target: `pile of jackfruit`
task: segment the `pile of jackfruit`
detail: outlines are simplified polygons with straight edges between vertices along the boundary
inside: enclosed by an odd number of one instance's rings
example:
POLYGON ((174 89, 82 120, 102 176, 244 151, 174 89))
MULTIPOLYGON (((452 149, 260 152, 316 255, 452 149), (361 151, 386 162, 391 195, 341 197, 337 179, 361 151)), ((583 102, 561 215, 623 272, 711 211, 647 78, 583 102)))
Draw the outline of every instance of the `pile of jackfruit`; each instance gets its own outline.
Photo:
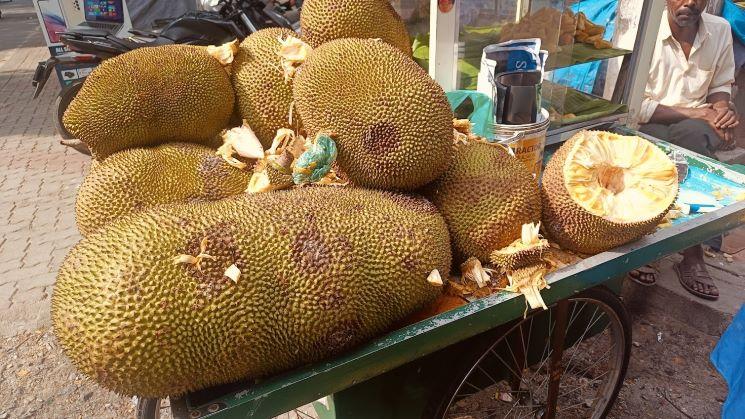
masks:
POLYGON ((301 17, 302 35, 282 29, 263 29, 242 41, 213 47, 165 46, 142 48, 104 61, 89 77, 63 117, 66 128, 90 148, 94 160, 76 198, 76 219, 83 239, 73 248, 60 268, 52 301, 52 323, 60 345, 77 368, 104 387, 123 394, 150 397, 171 396, 237 380, 256 379, 337 355, 384 333, 437 301, 460 266, 463 278, 484 284, 506 274, 510 291, 524 293, 533 307, 539 305, 549 243, 539 228, 568 250, 597 253, 653 231, 677 194, 675 167, 659 149, 642 139, 595 132, 583 132, 564 145, 549 163, 542 187, 508 149, 471 134, 467 121, 455 121, 443 90, 412 60, 410 42, 404 24, 386 0, 306 0, 301 17))

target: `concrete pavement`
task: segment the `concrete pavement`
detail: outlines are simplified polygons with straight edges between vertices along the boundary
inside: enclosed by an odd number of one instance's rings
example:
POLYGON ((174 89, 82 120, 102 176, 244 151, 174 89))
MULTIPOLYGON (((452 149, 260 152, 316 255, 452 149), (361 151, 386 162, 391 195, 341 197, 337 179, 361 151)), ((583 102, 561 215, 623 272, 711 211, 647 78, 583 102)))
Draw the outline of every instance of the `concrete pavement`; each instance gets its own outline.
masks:
POLYGON ((49 300, 57 269, 68 250, 80 237, 75 226, 73 206, 75 194, 88 164, 89 158, 59 144, 53 125, 54 101, 59 89, 56 77, 50 80, 39 98, 33 99, 31 81, 37 62, 48 58, 49 53, 44 44, 38 21, 31 2, 26 0, 2 3, 3 16, 0 22, 0 335, 11 335, 23 330, 31 330, 48 323, 49 313, 49 300))

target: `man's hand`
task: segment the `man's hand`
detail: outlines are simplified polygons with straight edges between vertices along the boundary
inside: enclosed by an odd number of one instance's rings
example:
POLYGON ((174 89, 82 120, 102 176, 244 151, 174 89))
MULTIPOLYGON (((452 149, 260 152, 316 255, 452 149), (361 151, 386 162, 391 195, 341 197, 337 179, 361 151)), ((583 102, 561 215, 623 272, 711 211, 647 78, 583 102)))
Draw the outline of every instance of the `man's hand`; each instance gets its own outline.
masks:
POLYGON ((733 130, 739 123, 737 115, 729 107, 711 106, 704 108, 697 108, 698 113, 695 117, 706 121, 718 135, 724 143, 722 147, 724 149, 730 149, 735 139, 733 130))
POLYGON ((725 130, 736 127, 739 123, 738 117, 735 111, 731 109, 728 103, 724 105, 716 104, 711 107, 716 112, 716 116, 714 119, 714 125, 716 128, 725 130))

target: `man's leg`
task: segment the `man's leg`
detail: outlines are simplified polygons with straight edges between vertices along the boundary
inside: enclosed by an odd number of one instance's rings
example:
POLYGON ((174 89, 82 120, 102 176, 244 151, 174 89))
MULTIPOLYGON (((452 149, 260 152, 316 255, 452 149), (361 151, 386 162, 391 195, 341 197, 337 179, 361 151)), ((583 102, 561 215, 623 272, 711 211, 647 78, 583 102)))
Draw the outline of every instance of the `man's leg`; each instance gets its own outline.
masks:
POLYGON ((672 143, 705 156, 716 159, 714 152, 722 142, 722 140, 713 128, 705 121, 697 119, 689 119, 670 125, 668 142, 672 143))
MULTIPOLYGON (((702 245, 699 244, 683 251, 683 259, 675 268, 682 286, 691 293, 702 298, 711 299, 717 299, 719 294, 705 263, 702 245)), ((709 124, 702 120, 688 119, 670 126, 668 141, 702 155, 716 159, 714 152, 721 142, 719 136, 709 124)), ((716 244, 717 238, 705 243, 715 246, 721 246, 721 237, 716 244)))
POLYGON ((670 126, 661 124, 644 124, 639 126, 639 131, 661 140, 668 141, 670 133, 670 126))

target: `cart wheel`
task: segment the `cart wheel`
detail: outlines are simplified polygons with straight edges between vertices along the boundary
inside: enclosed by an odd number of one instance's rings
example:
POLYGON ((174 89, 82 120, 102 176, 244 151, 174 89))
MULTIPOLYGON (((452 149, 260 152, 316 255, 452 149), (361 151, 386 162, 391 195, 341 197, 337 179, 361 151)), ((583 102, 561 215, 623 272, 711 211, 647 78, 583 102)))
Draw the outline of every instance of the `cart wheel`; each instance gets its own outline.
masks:
POLYGON ((146 398, 139 398, 136 409, 136 419, 165 419, 173 417, 171 413, 170 404, 168 399, 146 398))
POLYGON ((631 330, 628 313, 620 300, 611 292, 604 288, 595 288, 556 303, 547 310, 532 311, 526 318, 499 330, 505 331, 489 340, 462 363, 458 373, 440 396, 431 402, 427 412, 437 418, 471 417, 476 418, 539 418, 572 417, 601 418, 606 416, 618 394, 627 370, 631 346, 631 330))

